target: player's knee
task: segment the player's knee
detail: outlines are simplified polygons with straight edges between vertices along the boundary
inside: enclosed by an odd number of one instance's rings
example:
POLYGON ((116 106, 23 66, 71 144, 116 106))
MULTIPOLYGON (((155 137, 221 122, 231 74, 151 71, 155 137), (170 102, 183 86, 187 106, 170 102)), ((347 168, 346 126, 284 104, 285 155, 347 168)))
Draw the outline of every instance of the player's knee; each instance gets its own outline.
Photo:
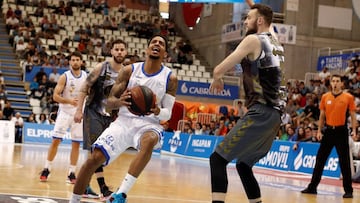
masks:
POLYGON ((154 133, 145 133, 141 138, 141 148, 144 149, 150 149, 152 150, 154 146, 158 143, 158 136, 154 133))
POLYGON ((228 163, 228 161, 221 156, 216 152, 213 152, 210 157, 210 165, 212 168, 221 166, 223 167, 227 165, 228 163))
POLYGON ((106 157, 105 156, 101 150, 97 148, 94 148, 94 149, 90 157, 91 162, 96 165, 99 165, 105 162, 106 161, 106 157))

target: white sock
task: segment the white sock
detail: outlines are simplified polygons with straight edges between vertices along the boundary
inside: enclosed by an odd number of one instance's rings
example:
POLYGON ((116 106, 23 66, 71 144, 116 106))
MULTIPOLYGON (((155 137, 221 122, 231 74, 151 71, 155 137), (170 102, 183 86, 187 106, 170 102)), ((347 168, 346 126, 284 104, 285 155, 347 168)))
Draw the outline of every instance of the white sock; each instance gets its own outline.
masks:
POLYGON ((70 165, 69 168, 69 175, 72 171, 74 174, 76 170, 76 166, 74 165, 70 165))
POLYGON ((127 173, 127 174, 122 182, 120 187, 116 193, 118 194, 123 193, 127 194, 130 189, 131 189, 135 182, 136 182, 137 178, 136 178, 131 175, 127 173))
POLYGON ((80 201, 82 197, 82 195, 75 194, 73 193, 70 199, 69 203, 80 203, 80 201))
POLYGON ((50 171, 51 171, 52 163, 52 161, 50 161, 46 160, 44 168, 46 168, 50 171))

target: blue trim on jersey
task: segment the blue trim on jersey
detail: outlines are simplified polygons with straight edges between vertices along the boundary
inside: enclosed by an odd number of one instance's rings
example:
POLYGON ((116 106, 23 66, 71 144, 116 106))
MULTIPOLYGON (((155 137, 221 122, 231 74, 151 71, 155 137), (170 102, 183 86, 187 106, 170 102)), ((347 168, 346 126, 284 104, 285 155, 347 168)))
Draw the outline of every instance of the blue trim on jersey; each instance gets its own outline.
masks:
POLYGON ((168 89, 168 85, 170 78, 170 77, 172 73, 172 71, 170 71, 167 78, 166 83, 166 89, 165 93, 166 93, 168 89))
POLYGON ((75 78, 81 78, 82 76, 83 71, 81 69, 80 71, 80 75, 78 76, 74 75, 73 70, 70 70, 70 72, 74 77, 75 78))
POLYGON ((105 166, 108 165, 109 161, 110 161, 110 157, 106 150, 102 145, 94 144, 92 146, 91 152, 92 151, 96 148, 102 151, 102 152, 106 159, 106 161, 103 165, 105 166))
POLYGON ((135 63, 131 64, 132 70, 132 74, 134 71, 134 64, 135 63))
POLYGON ((164 68, 162 64, 161 67, 159 71, 155 73, 151 74, 147 74, 144 69, 144 64, 146 63, 143 63, 142 66, 142 71, 145 76, 150 77, 154 76, 160 73, 163 69, 164 68))
POLYGON ((62 142, 63 138, 61 137, 52 136, 53 139, 61 140, 62 142))

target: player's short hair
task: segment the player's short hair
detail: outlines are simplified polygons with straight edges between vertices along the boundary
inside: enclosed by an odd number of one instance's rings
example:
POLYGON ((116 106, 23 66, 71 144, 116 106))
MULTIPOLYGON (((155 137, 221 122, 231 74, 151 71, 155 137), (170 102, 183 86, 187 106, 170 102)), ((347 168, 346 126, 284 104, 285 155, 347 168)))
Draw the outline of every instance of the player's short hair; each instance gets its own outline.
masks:
POLYGON ((271 24, 273 17, 273 13, 272 9, 268 6, 264 4, 255 4, 250 8, 253 9, 257 9, 258 13, 264 17, 266 23, 269 25, 271 24))
POLYGON ((71 53, 70 56, 70 60, 72 56, 79 57, 82 61, 82 56, 81 52, 77 51, 75 51, 71 53))
POLYGON ((117 39, 113 41, 111 45, 111 48, 114 48, 115 44, 122 44, 126 47, 124 48, 127 48, 127 44, 124 40, 120 39, 117 39))
POLYGON ((165 43, 165 49, 167 53, 168 51, 168 40, 166 36, 160 34, 156 34, 152 36, 148 41, 148 45, 149 47, 150 43, 152 40, 153 39, 156 37, 160 37, 164 39, 165 43))

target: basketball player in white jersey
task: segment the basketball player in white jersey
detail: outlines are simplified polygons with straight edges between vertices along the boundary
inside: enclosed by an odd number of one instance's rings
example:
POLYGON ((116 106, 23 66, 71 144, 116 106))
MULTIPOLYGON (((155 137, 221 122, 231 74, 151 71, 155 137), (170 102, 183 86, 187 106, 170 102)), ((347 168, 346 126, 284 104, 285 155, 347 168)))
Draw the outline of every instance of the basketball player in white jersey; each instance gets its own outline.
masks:
POLYGON ((113 108, 120 108, 117 119, 105 130, 93 145, 93 152, 81 168, 76 181, 70 203, 79 203, 83 192, 86 188, 90 180, 91 176, 101 164, 106 165, 113 161, 128 148, 133 147, 139 151, 130 165, 128 172, 117 191, 111 195, 107 202, 118 203, 126 203, 126 195, 132 187, 150 159, 154 148, 160 148, 160 142, 162 135, 163 128, 160 124, 160 120, 170 120, 172 109, 175 101, 175 97, 178 84, 177 77, 172 73, 170 68, 162 65, 162 62, 167 53, 168 45, 166 38, 159 35, 155 35, 150 40, 146 51, 147 55, 145 62, 136 63, 125 67, 120 70, 118 78, 111 91, 110 96, 106 102, 108 107, 113 108), (125 100, 132 97, 128 89, 138 85, 144 85, 150 88, 156 96, 156 107, 151 109, 152 113, 145 116, 137 116, 131 113, 128 108, 131 104, 125 100))
POLYGON ((60 77, 54 91, 53 99, 60 104, 53 132, 53 139, 48 151, 47 159, 43 170, 40 176, 40 181, 46 182, 51 171, 52 163, 56 155, 58 147, 62 140, 65 136, 69 127, 72 142, 70 160, 69 174, 67 178, 67 183, 74 184, 76 180, 75 172, 79 154, 79 148, 83 138, 82 123, 75 123, 73 118, 77 107, 77 98, 82 84, 86 79, 87 75, 86 72, 81 70, 82 56, 80 52, 74 52, 70 54, 70 63, 71 69, 63 73, 60 77))

